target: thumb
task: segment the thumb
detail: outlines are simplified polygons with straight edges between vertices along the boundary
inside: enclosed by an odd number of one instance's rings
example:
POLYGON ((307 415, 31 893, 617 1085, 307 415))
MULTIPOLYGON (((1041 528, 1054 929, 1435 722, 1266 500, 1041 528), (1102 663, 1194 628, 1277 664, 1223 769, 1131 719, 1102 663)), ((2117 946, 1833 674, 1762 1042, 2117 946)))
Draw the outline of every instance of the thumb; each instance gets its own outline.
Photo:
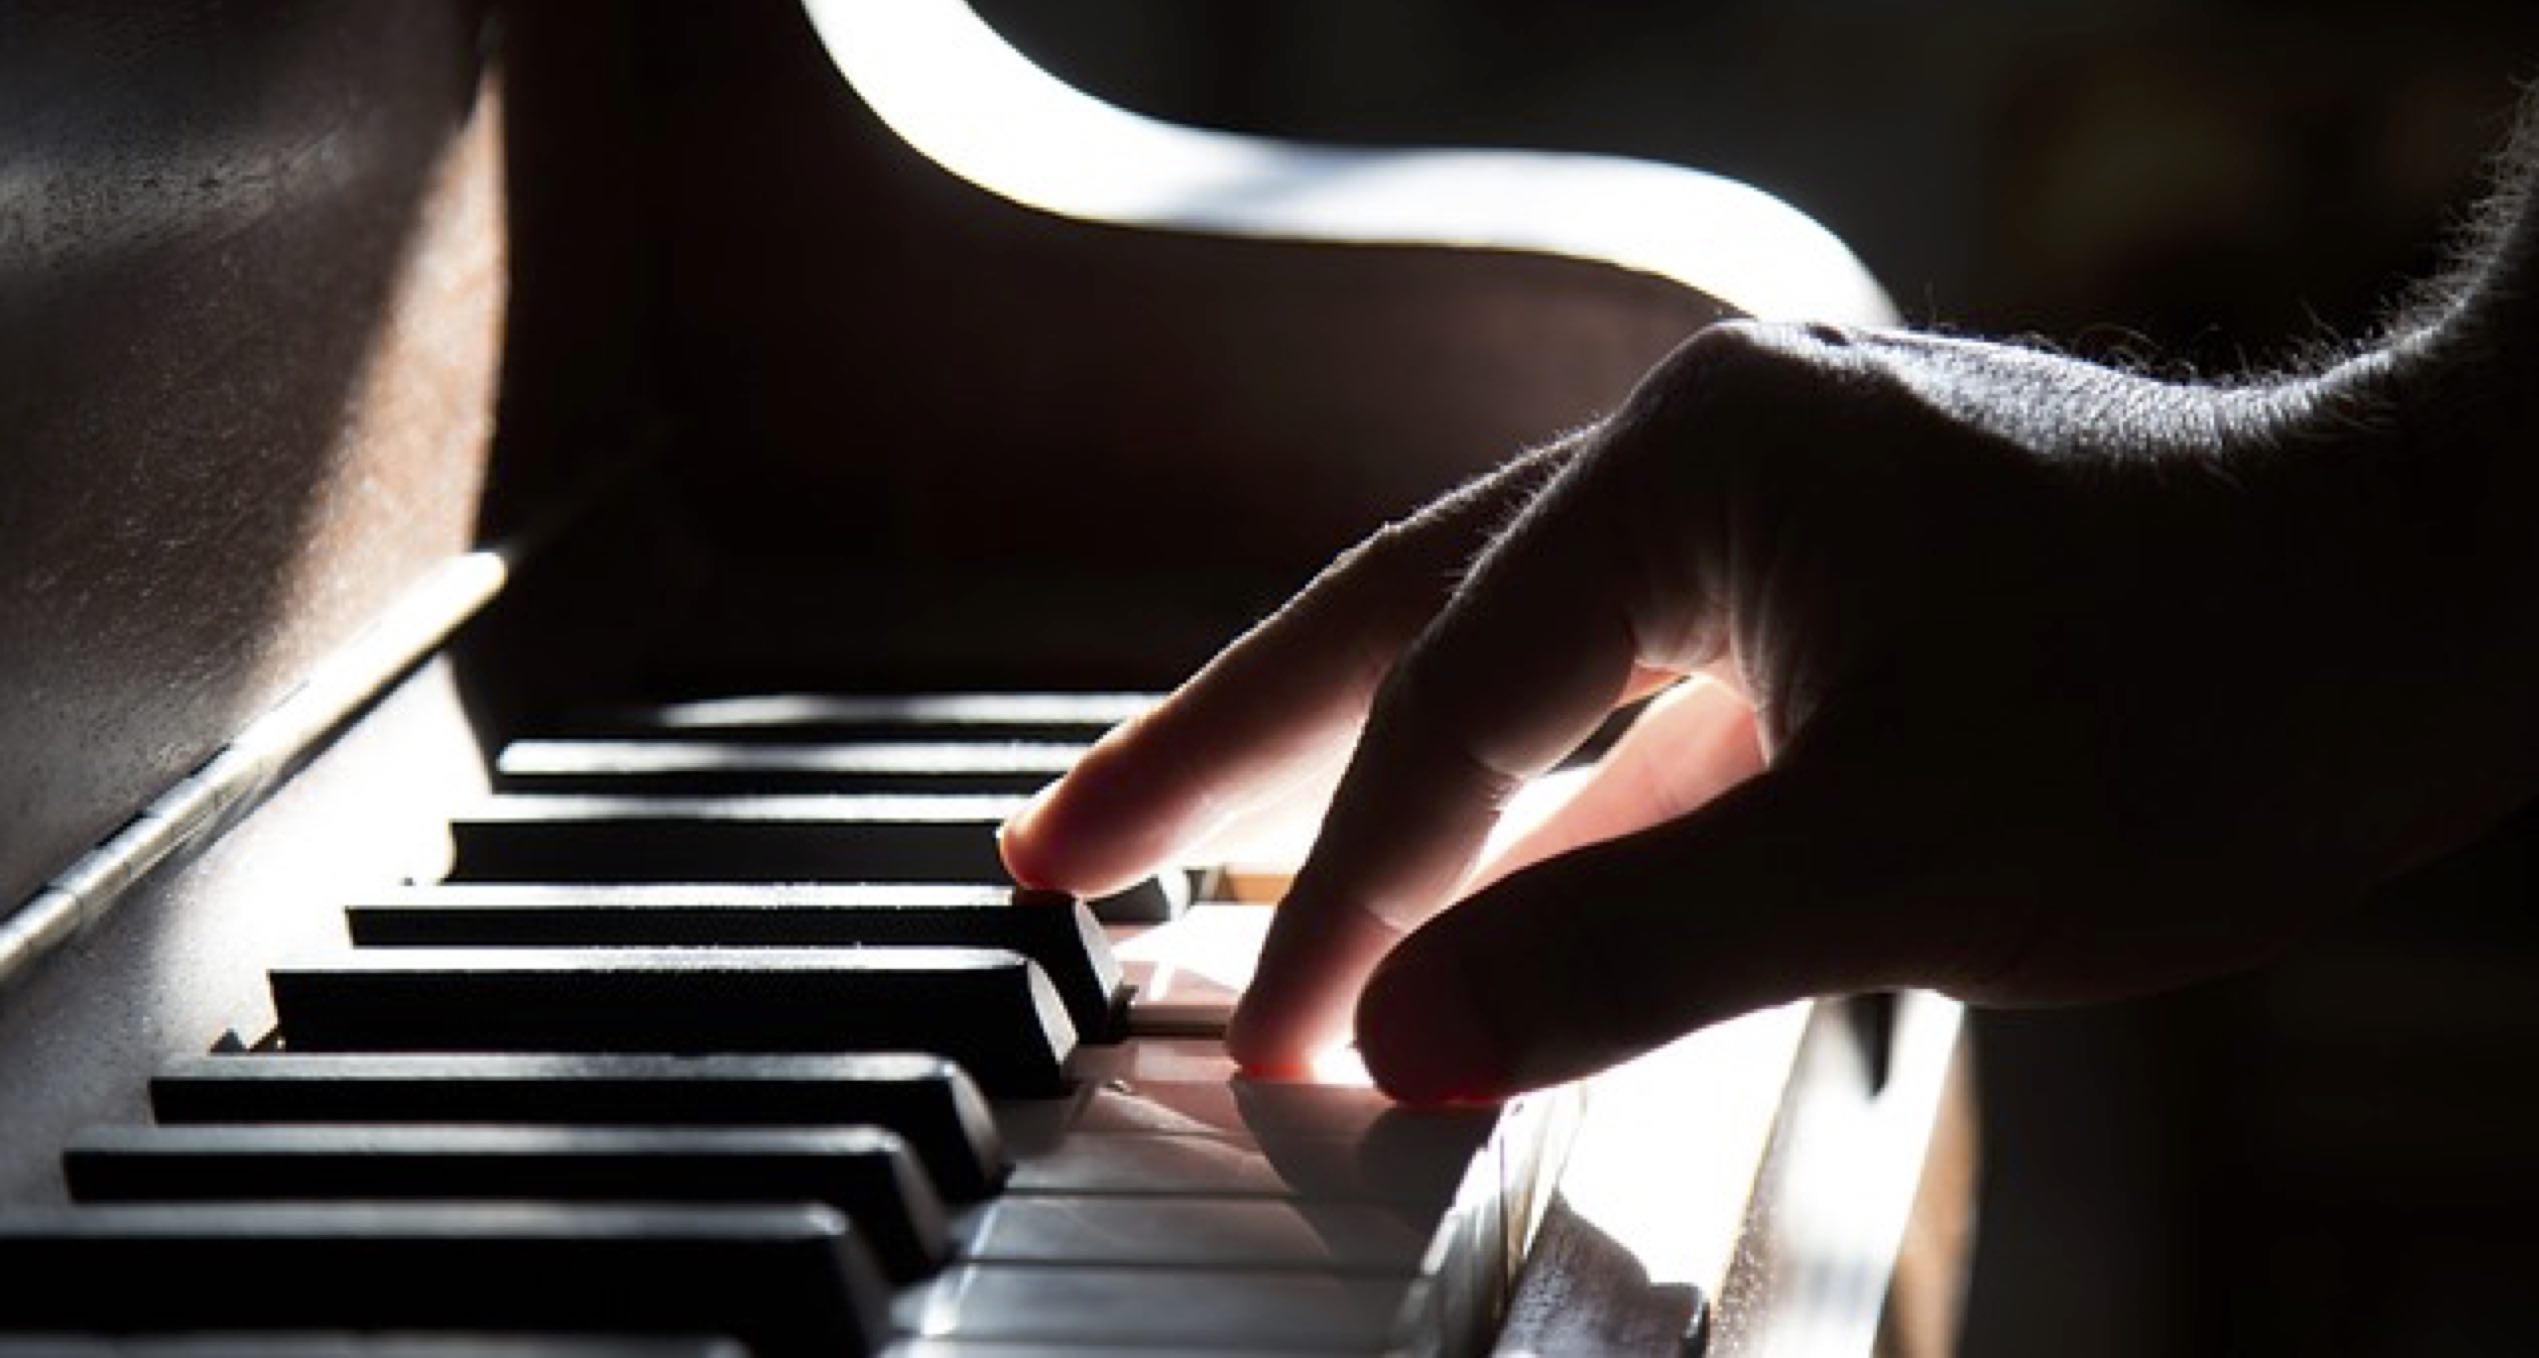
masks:
POLYGON ((1675 821, 1533 865, 1445 912, 1405 939, 1372 975, 1357 1011, 1358 1042, 1373 1076, 1389 1093, 1411 1102, 1493 1099, 1593 1072, 1709 1023, 1803 997, 1905 985, 1948 985, 1995 970, 2034 892, 2000 875, 1998 865, 1957 851, 1974 840, 1952 778, 1911 778, 1909 789, 1828 760, 1786 761, 1675 821))

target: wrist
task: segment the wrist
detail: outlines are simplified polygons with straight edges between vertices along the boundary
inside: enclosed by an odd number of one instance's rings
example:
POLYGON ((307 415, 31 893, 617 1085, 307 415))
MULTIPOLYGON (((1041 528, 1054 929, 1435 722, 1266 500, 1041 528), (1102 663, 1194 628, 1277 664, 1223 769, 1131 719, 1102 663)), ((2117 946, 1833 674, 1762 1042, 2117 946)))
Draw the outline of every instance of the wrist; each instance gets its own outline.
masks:
POLYGON ((2534 436, 2539 434, 2539 394, 2526 341, 2531 329, 2513 324, 2498 314, 2497 300, 2482 289, 2445 316, 2357 361, 2355 375, 2338 381, 2371 393, 2390 410, 2410 482, 2422 483, 2458 512, 2458 527, 2470 536, 2459 544, 2494 569, 2532 553, 2539 526, 2539 457, 2534 457, 2534 436))
POLYGON ((2539 635, 2539 446, 2539 395, 2527 343, 2534 330, 2507 322, 2500 295, 2482 285, 2447 312, 2307 380, 2300 424, 2311 447, 2333 443, 2364 450, 2356 521, 2374 530, 2351 546, 2388 574, 2399 633, 2421 644, 2445 637, 2466 664, 2497 664, 2510 655, 2515 670, 2539 682, 2530 645, 2539 635))

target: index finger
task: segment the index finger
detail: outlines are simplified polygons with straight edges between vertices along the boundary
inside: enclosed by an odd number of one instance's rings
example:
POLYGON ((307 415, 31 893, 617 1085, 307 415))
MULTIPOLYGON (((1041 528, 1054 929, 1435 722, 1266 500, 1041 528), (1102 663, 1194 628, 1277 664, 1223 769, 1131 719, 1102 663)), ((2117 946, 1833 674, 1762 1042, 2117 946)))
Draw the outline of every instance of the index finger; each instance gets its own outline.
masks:
POLYGON ((1710 659, 1708 636, 1687 637, 1688 646, 1644 647, 1645 560, 1626 527, 1643 516, 1631 497, 1647 494, 1614 454, 1631 432, 1623 426, 1606 445, 1572 462, 1489 552, 1386 679, 1312 852, 1274 922, 1257 971, 1227 1036, 1231 1053, 1254 1069, 1292 1069, 1344 1038, 1357 992, 1390 946, 1441 908, 1466 875, 1508 796, 1584 740, 1649 665, 1684 670, 1710 659))
POLYGON ((1318 774, 1327 778, 1362 722, 1378 685, 1405 643, 1428 624, 1480 542, 1537 489, 1546 471, 1566 463, 1579 441, 1574 436, 1519 458, 1374 536, 1338 560, 1284 608, 1233 644, 1156 708, 1107 734, 1069 773, 1009 822, 999 839, 1007 868, 1020 883, 1096 895, 1118 890, 1152 872, 1248 809, 1294 794, 1318 774))

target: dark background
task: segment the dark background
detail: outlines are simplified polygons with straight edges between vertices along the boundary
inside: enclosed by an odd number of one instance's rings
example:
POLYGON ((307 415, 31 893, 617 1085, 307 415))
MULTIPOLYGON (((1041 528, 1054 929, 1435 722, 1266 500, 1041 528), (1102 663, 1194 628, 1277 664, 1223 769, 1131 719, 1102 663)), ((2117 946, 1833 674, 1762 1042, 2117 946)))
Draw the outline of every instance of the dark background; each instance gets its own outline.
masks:
MULTIPOLYGON (((1573 5, 1494 0, 1226 0, 981 0, 980 8, 1024 49, 1076 84, 1134 108, 1183 121, 1332 142, 1569 148, 1647 156, 1731 175, 1781 195, 1850 242, 1913 321, 2212 371, 2279 365, 2368 330, 2407 283, 2436 270, 2539 61, 2539 6, 2433 0, 2402 6, 2084 0, 2060 4, 1845 0, 1573 5)), ((2534 820, 2530 816, 2407 880, 2264 971, 2133 1003, 2082 1010, 1981 1015, 1975 1034, 1986 1103, 1987 1173, 1965 1351, 1976 1355, 2222 1352, 2487 1353, 2539 1346, 2539 1097, 2539 942, 2534 820)), ((2372 645, 2368 618, 2322 645, 2372 645)))

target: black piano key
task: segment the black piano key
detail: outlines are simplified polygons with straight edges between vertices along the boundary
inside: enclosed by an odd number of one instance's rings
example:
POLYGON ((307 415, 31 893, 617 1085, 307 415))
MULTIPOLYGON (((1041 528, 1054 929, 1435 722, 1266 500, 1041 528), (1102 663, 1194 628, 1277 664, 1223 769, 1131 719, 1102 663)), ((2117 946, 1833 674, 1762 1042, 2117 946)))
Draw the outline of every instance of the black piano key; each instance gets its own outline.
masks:
MULTIPOLYGON (((1003 883, 1007 878, 996 845, 996 829, 1025 799, 987 796, 784 796, 680 797, 500 794, 451 822, 456 859, 450 876, 456 881, 843 883, 1003 883)), ((1179 917, 1192 897, 1187 874, 1174 870, 1088 904, 1104 923, 1160 923, 1179 917)))
POLYGON ((1045 973, 1018 953, 986 949, 895 947, 866 949, 360 949, 320 962, 274 968, 269 977, 284 1046, 295 1051, 528 1051, 665 1053, 920 1050, 960 1063, 991 1095, 1061 1093, 1067 1086, 1063 1065, 1077 1034, 1045 973))
POLYGON ((564 738, 514 740, 498 756, 496 768, 504 790, 516 792, 670 795, 942 793, 1029 795, 1068 771, 1084 746, 1041 742, 892 742, 772 743, 698 739, 564 738))
POLYGON ((1106 924, 1163 924, 1180 918, 1192 902, 1193 893, 1188 874, 1177 870, 1168 870, 1113 895, 1090 899, 1087 904, 1097 919, 1106 924))
POLYGON ((886 881, 995 883, 1006 880, 995 837, 998 825, 1023 804, 1020 798, 976 796, 784 796, 676 797, 498 794, 452 822, 455 880, 592 882, 691 881, 808 882, 886 881))
POLYGON ((846 1213, 894 1279, 912 1282, 942 1264, 950 1249, 943 1207, 904 1140, 877 1128, 784 1129, 393 1126, 247 1126, 97 1127, 75 1137, 62 1156, 65 1181, 74 1200, 83 1202, 413 1199, 693 1202, 820 1202, 846 1213))
POLYGON ((996 888, 794 885, 540 884, 454 884, 406 889, 351 903, 346 909, 353 942, 367 946, 786 946, 923 945, 1003 948, 1031 958, 1049 976, 1081 1037, 1115 1038, 1123 1028, 1124 976, 1091 913, 1071 898, 1043 893, 1016 895, 996 888))
POLYGON ((278 1330, 465 1330, 730 1334, 762 1358, 869 1354, 887 1337, 889 1293, 847 1219, 824 1206, 365 1204, 94 1206, 0 1211, 0 1277, 9 1281, 0 1321, 16 1329, 127 1334, 278 1330))
POLYGON ((709 736, 719 740, 834 741, 1022 741, 1085 744, 1154 704, 1153 694, 1046 694, 930 693, 901 695, 766 694, 733 696, 585 712, 565 725, 574 732, 643 735, 709 736))
POLYGON ((958 1067, 938 1057, 900 1053, 656 1055, 464 1053, 279 1053, 182 1057, 163 1067, 150 1084, 151 1113, 162 1123, 531 1123, 598 1126, 880 1126, 903 1137, 928 1169, 940 1195, 954 1201, 976 1201, 1000 1187, 1008 1168, 996 1121, 978 1087, 958 1067))
POLYGON ((124 1337, 0 1333, 0 1358, 750 1358, 737 1341, 722 1337, 555 1336, 551 1337, 455 1333, 370 1335, 273 1332, 239 1334, 124 1337))

